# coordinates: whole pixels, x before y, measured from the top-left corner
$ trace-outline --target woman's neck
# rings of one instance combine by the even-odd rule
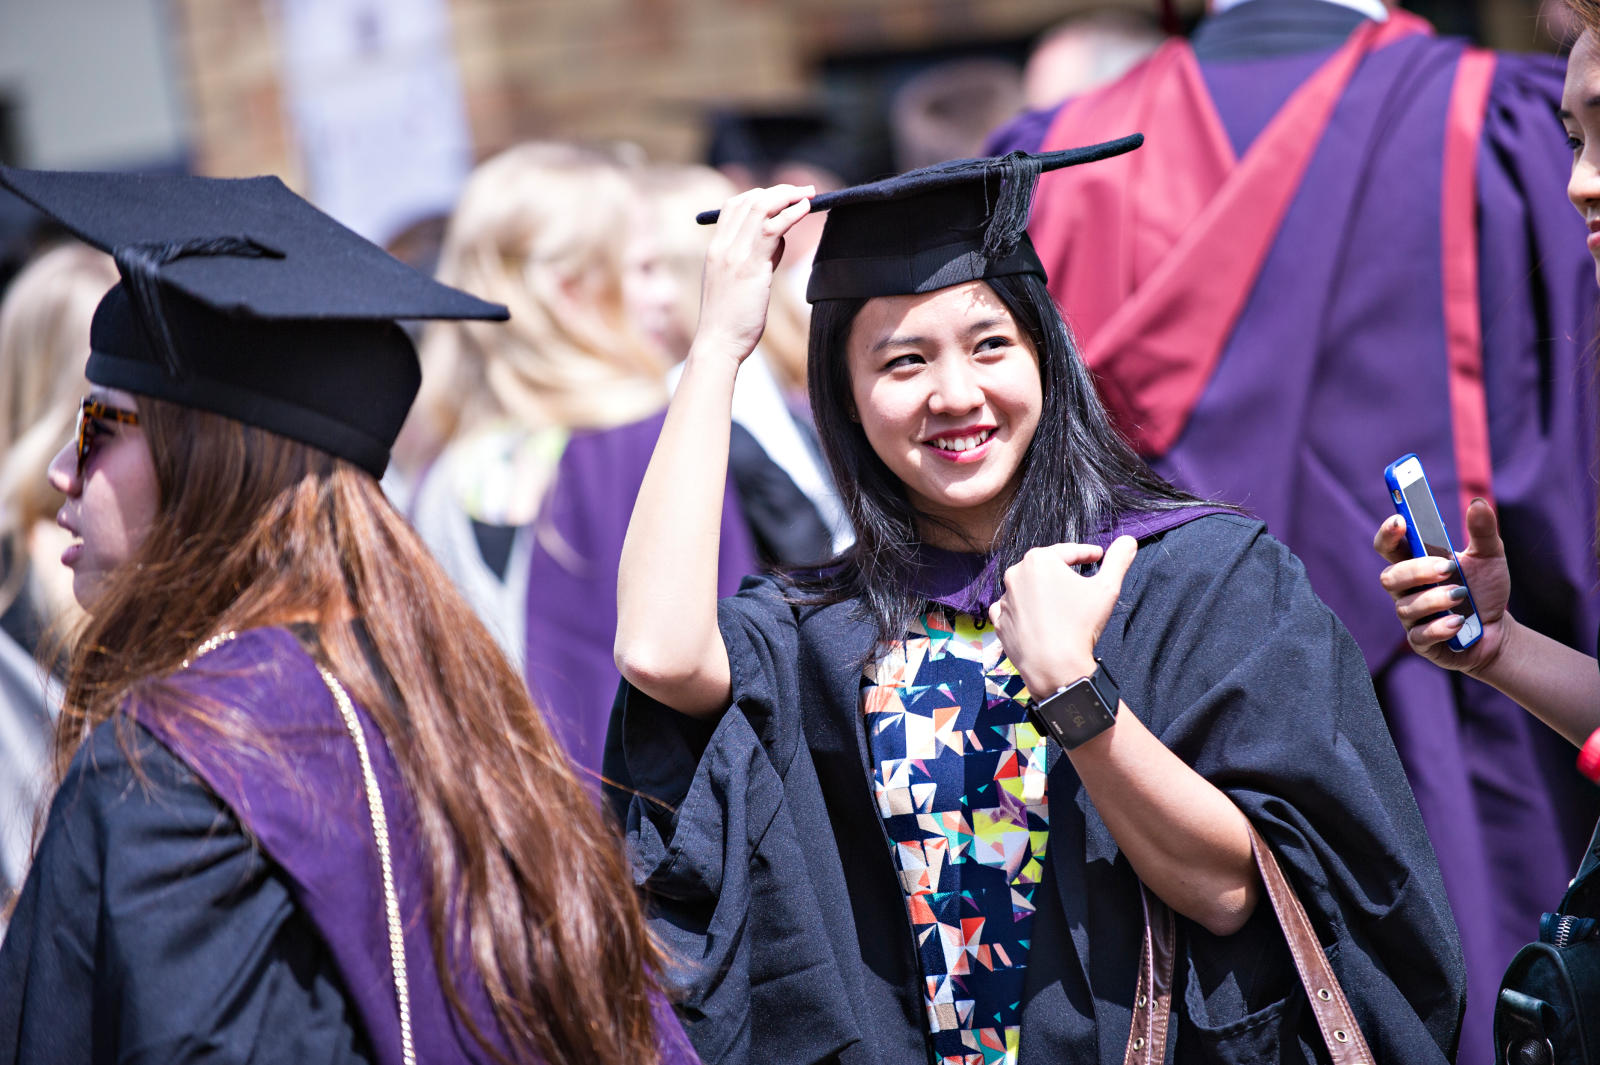
[[[924,516],[919,523],[918,534],[922,544],[942,550],[970,554],[986,554],[992,550],[995,530],[991,527],[987,532],[958,528],[944,523],[934,518]]]

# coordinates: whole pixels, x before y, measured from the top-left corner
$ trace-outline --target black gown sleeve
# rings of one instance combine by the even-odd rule
[[[292,899],[285,875],[261,853],[233,815],[193,773],[145,730],[124,720],[103,725],[80,750],[59,790],[0,956],[0,1065],[67,1063],[295,1062],[340,1064],[370,1061],[364,1034],[340,984],[328,949]]]
[[[732,683],[730,707],[713,720],[689,719],[623,683],[611,723],[605,774],[629,844],[635,880],[651,900],[652,931],[669,958],[668,980],[695,1051],[707,1065],[730,1062],[826,1062],[862,1039],[845,992],[851,978],[819,929],[819,901],[812,882],[806,841],[792,810],[793,788],[810,795],[817,786],[799,721],[798,629],[794,610],[773,578],[748,578],[738,594],[719,603],[719,627],[729,654]]]

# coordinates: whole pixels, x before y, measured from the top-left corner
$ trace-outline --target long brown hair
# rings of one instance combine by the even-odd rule
[[[1580,22],[1583,30],[1600,35],[1600,0],[1566,0],[1567,7],[1576,15]]]
[[[647,932],[618,834],[601,814],[494,641],[369,475],[321,451],[222,417],[139,396],[137,405],[159,485],[158,514],[135,559],[112,573],[72,654],[56,755],[59,774],[90,730],[114,716],[131,695],[160,706],[161,682],[201,641],[219,632],[306,621],[317,630],[326,663],[368,710],[389,744],[415,802],[431,875],[431,932],[435,959],[452,1006],[471,1029],[448,959],[464,936],[515,1059],[619,1064],[657,1060],[651,996],[659,959]],[[360,618],[381,666],[373,666],[350,619]],[[204,708],[178,707],[171,712],[204,715]],[[197,722],[236,730],[237,722]]]

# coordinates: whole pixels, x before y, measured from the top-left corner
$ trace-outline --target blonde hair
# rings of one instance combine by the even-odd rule
[[[615,153],[568,143],[536,142],[516,146],[480,165],[470,178],[447,232],[438,270],[439,280],[509,307],[510,322],[436,323],[425,331],[421,347],[424,382],[416,405],[437,448],[480,419],[508,417],[530,427],[605,428],[640,419],[665,405],[665,362],[627,321],[622,296],[624,243],[631,216],[632,188]]]
[[[48,519],[61,504],[61,495],[47,483],[47,465],[71,433],[78,401],[87,387],[82,371],[89,352],[90,324],[97,303],[119,278],[110,256],[73,241],[42,253],[16,276],[0,306],[0,542],[11,551],[13,565],[0,587],[0,608],[10,605],[26,576],[19,549],[32,526]]]
[[[737,191],[732,181],[716,170],[704,165],[656,163],[639,167],[632,173],[650,223],[654,226],[661,264],[675,283],[679,292],[674,325],[682,338],[683,350],[672,353],[680,360],[687,352],[687,344],[698,326],[704,262],[715,227],[699,225],[695,220],[697,213],[719,207]]]

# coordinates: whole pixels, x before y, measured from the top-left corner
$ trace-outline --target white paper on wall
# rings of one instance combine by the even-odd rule
[[[422,217],[451,211],[471,165],[471,145],[445,0],[275,0],[282,30],[287,107],[306,165],[310,196],[323,210],[380,244]]]

